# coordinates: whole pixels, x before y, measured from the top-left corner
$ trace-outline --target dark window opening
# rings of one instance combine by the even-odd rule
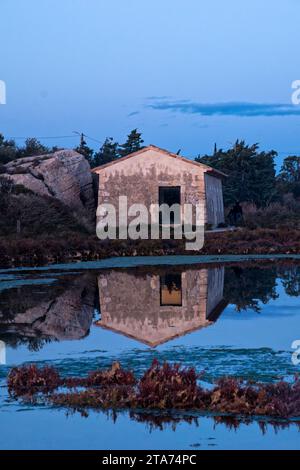
[[[160,276],[160,306],[182,306],[182,279],[181,274],[171,273],[173,274],[168,274]]]
[[[173,187],[159,187],[159,205],[165,204],[170,207],[175,204],[181,204],[181,201],[180,186],[175,186]],[[175,219],[175,215],[173,211],[170,214],[170,224],[174,226],[174,223],[180,223],[180,213]],[[161,225],[163,221],[162,214],[160,211],[160,223]],[[179,216],[179,220],[175,220],[178,218]]]

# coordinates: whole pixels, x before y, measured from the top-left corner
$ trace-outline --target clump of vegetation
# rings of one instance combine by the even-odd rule
[[[9,392],[13,397],[32,396],[39,393],[48,393],[53,391],[60,387],[70,388],[83,387],[96,387],[121,386],[134,385],[136,380],[132,372],[123,370],[119,363],[115,362],[109,370],[99,370],[90,372],[86,378],[72,377],[62,378],[55,368],[48,366],[39,369],[36,365],[26,365],[19,368],[13,368],[10,373],[8,379],[8,388]]]
[[[131,371],[126,371],[122,369],[119,363],[115,361],[112,365],[111,369],[105,370],[98,370],[90,372],[86,378],[68,378],[64,380],[64,385],[70,388],[78,386],[89,387],[109,386],[118,385],[133,385],[136,383],[136,379]]]
[[[208,394],[198,387],[197,380],[201,376],[192,368],[183,369],[177,364],[171,364],[165,363],[161,366],[158,361],[154,360],[151,366],[138,383],[137,400],[140,407],[145,408],[169,409],[176,408],[185,408],[190,409],[197,408],[207,402]]]
[[[16,185],[9,179],[0,175],[0,210],[1,214],[0,223],[0,236],[17,235],[22,237],[39,236],[43,234],[54,234],[59,237],[63,233],[77,233],[87,234],[88,231],[84,222],[78,215],[74,213],[59,200],[51,197],[38,195],[27,189],[21,185]]]
[[[69,408],[73,410],[84,410],[89,408],[100,409],[169,410],[192,410],[250,417],[261,416],[290,419],[300,417],[300,382],[297,378],[292,384],[282,381],[272,384],[254,383],[232,378],[221,378],[211,390],[206,390],[199,385],[198,381],[200,377],[193,368],[183,368],[177,364],[159,364],[155,359],[151,366],[139,380],[134,377],[133,373],[122,369],[119,363],[113,364],[110,370],[92,372],[85,378],[62,378],[54,368],[47,368],[39,369],[34,365],[15,368],[10,372],[8,379],[8,390],[12,397],[34,402],[38,397],[43,398],[48,403]],[[57,392],[58,387],[64,387],[65,391]]]
[[[264,207],[258,207],[254,204],[247,203],[243,204],[243,226],[251,230],[254,230],[258,228],[268,228],[281,230],[279,229],[285,226],[296,229],[299,229],[300,225],[300,200],[295,198],[291,192],[282,196],[281,200],[272,202]]]
[[[10,395],[16,398],[22,396],[32,396],[38,393],[47,394],[57,389],[62,383],[59,373],[52,367],[37,368],[37,365],[30,365],[19,368],[15,368],[10,371],[8,382],[8,388]]]

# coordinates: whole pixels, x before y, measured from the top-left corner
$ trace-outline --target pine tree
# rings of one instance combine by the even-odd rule
[[[89,148],[84,138],[84,136],[82,133],[81,136],[80,144],[79,146],[75,148],[75,151],[79,153],[85,157],[92,167],[93,164],[93,160],[94,152],[90,147]]]
[[[43,145],[40,141],[35,138],[27,138],[25,142],[25,146],[18,149],[17,156],[18,158],[22,158],[41,155],[46,154],[50,152],[49,148]]]
[[[126,142],[119,147],[119,152],[121,156],[125,156],[137,151],[144,147],[141,145],[144,143],[141,132],[140,134],[137,129],[133,129],[127,137],[127,138]]]
[[[0,165],[3,165],[15,159],[17,156],[18,149],[17,149],[15,141],[11,140],[5,140],[4,136],[0,133]]]
[[[276,192],[276,184],[274,158],[278,154],[274,151],[266,152],[258,152],[259,147],[257,143],[249,146],[243,141],[237,140],[232,148],[227,151],[220,149],[215,152],[212,156],[197,157],[196,161],[209,165],[223,172],[229,176],[223,180],[225,206],[229,206],[236,203],[247,202],[255,203],[258,207],[267,205],[274,197]]]
[[[277,185],[278,191],[281,196],[287,193],[292,193],[296,199],[300,197],[300,156],[287,156],[284,160],[279,174],[277,178]]]
[[[92,167],[100,166],[115,160],[119,157],[118,150],[118,143],[114,141],[112,137],[107,137],[99,151],[95,153],[92,163]]]

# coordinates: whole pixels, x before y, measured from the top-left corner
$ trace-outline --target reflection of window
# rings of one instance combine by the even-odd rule
[[[160,306],[182,306],[182,285],[181,274],[173,274],[168,274],[160,276]]]

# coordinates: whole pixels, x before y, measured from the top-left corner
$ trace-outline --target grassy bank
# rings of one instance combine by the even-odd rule
[[[139,240],[135,241],[129,240],[101,241],[92,235],[75,232],[61,232],[58,236],[50,235],[42,235],[34,237],[20,237],[16,236],[0,237],[0,267],[8,267],[30,265],[42,265],[60,262],[69,262],[79,260],[95,260],[118,256],[142,256],[185,255],[193,255],[254,254],[300,254],[300,231],[284,227],[275,229],[256,229],[252,230],[244,228],[233,231],[206,234],[204,248],[199,251],[186,251],[184,240]]]

